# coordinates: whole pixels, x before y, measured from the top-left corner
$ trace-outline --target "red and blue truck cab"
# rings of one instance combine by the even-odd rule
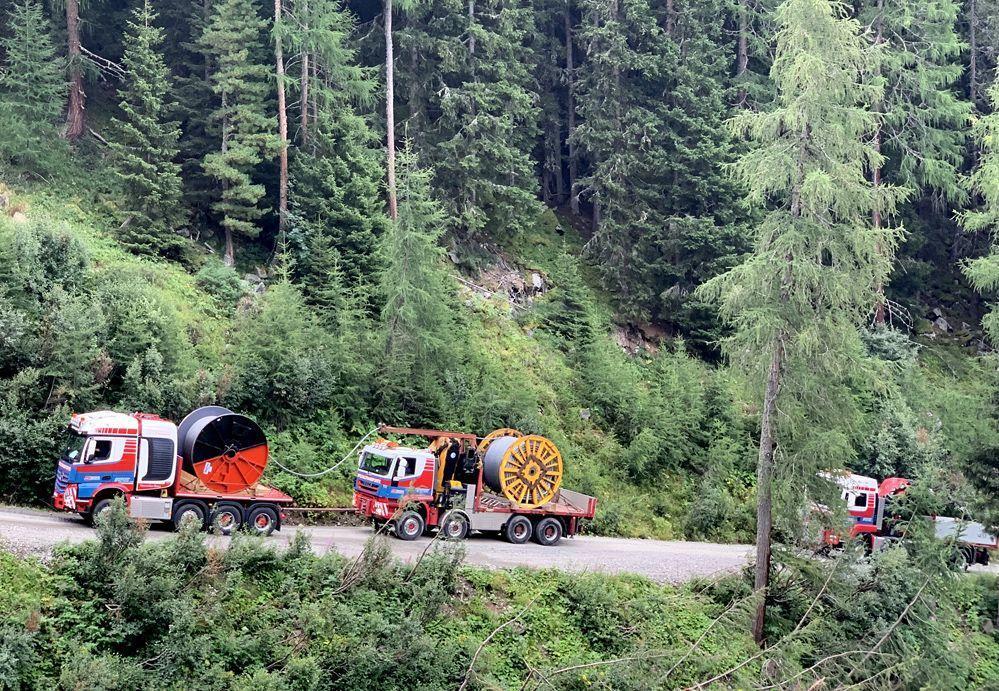
[[[412,540],[432,530],[449,539],[464,539],[473,531],[495,534],[515,544],[522,544],[532,539],[542,546],[556,545],[563,536],[575,536],[584,520],[594,518],[596,498],[560,487],[545,501],[537,505],[512,501],[501,493],[485,472],[480,439],[473,434],[426,429],[415,429],[381,426],[381,433],[423,437],[432,440],[428,448],[413,448],[382,439],[361,449],[354,485],[353,504],[356,512],[379,528],[387,527],[402,540]]]
[[[91,522],[118,497],[124,500],[132,517],[173,523],[176,527],[189,518],[226,535],[244,525],[262,535],[280,528],[283,515],[281,508],[293,502],[290,496],[258,482],[267,461],[267,444],[258,426],[247,418],[220,407],[204,407],[193,412],[178,426],[170,421],[151,414],[102,411],[71,415],[65,449],[58,463],[52,500],[55,508],[77,513]]]

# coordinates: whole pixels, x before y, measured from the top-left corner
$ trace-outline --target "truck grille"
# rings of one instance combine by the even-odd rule
[[[70,467],[65,461],[59,461],[55,479],[54,493],[62,495],[68,483]]]

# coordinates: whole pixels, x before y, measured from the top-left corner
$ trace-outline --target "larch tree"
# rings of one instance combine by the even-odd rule
[[[439,243],[447,223],[443,206],[432,197],[430,172],[417,167],[415,157],[406,150],[399,155],[398,197],[399,207],[398,218],[391,223],[381,242],[382,262],[381,284],[384,301],[381,318],[384,339],[379,394],[385,413],[397,417],[406,413],[441,414],[440,384],[442,375],[450,365],[448,353],[455,338],[456,327],[453,312],[453,284],[444,263],[444,248]]]
[[[220,198],[211,205],[224,231],[224,262],[231,267],[235,262],[234,234],[256,238],[260,229],[256,222],[266,213],[260,204],[265,194],[265,186],[255,178],[258,166],[279,147],[274,130],[274,121],[268,106],[268,97],[272,92],[272,71],[260,59],[267,54],[263,44],[263,31],[268,22],[259,17],[253,0],[220,0],[213,8],[211,18],[200,42],[214,61],[210,84],[219,101],[211,116],[221,133],[221,148],[204,157],[204,170],[221,188]]]
[[[6,58],[0,70],[0,161],[39,171],[47,169],[51,156],[56,150],[56,138],[66,92],[63,62],[58,58],[51,36],[51,28],[43,13],[42,4],[36,0],[19,0],[9,9],[7,29],[4,36],[0,38],[0,53]]]
[[[743,263],[705,284],[703,292],[719,300],[721,313],[734,330],[724,344],[732,362],[761,384],[759,455],[757,467],[757,545],[754,582],[759,598],[751,632],[758,643],[764,640],[771,557],[775,469],[786,483],[794,463],[799,471],[794,484],[800,501],[802,483],[807,483],[824,463],[841,463],[850,453],[850,443],[835,433],[845,374],[862,359],[858,330],[874,303],[874,286],[887,280],[900,231],[871,225],[872,209],[892,210],[902,193],[889,185],[874,188],[865,173],[883,158],[870,144],[868,136],[876,122],[869,105],[880,97],[880,88],[864,82],[872,54],[845,5],[827,0],[786,0],[776,9],[776,53],[771,75],[777,90],[774,108],[761,112],[740,111],[732,120],[733,131],[749,140],[751,148],[739,158],[734,170],[749,191],[749,201],[764,206],[765,214],[758,228],[754,248]],[[805,435],[813,429],[822,443],[809,443]]]
[[[890,166],[887,178],[897,184],[916,189],[923,189],[949,203],[962,203],[965,194],[960,181],[960,168],[963,163],[965,128],[970,112],[970,104],[958,96],[958,83],[962,75],[961,55],[965,47],[957,34],[958,6],[953,0],[928,0],[918,3],[910,3],[903,0],[866,0],[858,17],[881,54],[873,77],[884,81],[884,96],[874,107],[882,115],[874,133],[875,147],[883,149]],[[877,184],[886,176],[879,167],[871,172],[872,178]]]
[[[147,0],[135,9],[127,27],[123,65],[127,77],[121,93],[120,113],[111,123],[114,134],[111,140],[115,173],[125,194],[121,206],[126,218],[119,231],[119,239],[133,252],[178,258],[186,243],[177,232],[186,221],[182,198],[181,168],[178,162],[180,129],[178,123],[168,119],[173,106],[169,99],[171,86],[169,72],[160,51],[163,40],[163,30],[154,25],[158,17]]]
[[[988,234],[993,240],[989,254],[966,263],[964,267],[965,273],[976,289],[983,292],[991,292],[999,288],[999,77],[987,92],[992,109],[989,114],[980,116],[975,122],[972,132],[980,151],[978,162],[967,181],[970,194],[976,206],[958,216],[962,226],[967,232]],[[999,313],[994,308],[983,318],[983,326],[993,343],[999,343]]]

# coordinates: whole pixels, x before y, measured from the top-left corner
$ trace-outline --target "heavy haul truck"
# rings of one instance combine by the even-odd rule
[[[175,528],[189,518],[224,535],[243,527],[263,536],[281,528],[283,507],[293,502],[291,497],[259,482],[268,461],[268,446],[263,432],[253,420],[216,405],[193,410],[178,426],[156,415],[102,411],[73,415],[69,424],[66,448],[58,463],[53,499],[55,508],[78,513],[90,522],[107,509],[118,496],[124,499],[131,517],[174,523]]]
[[[880,482],[870,477],[848,473],[836,474],[825,474],[826,478],[838,483],[850,522],[848,537],[863,540],[867,549],[875,551],[901,539],[902,535],[897,528],[900,518],[891,512],[891,505],[894,499],[904,494],[912,481],[899,477],[890,477]],[[969,564],[989,564],[991,553],[999,549],[999,538],[989,533],[983,525],[976,522],[944,516],[929,516],[925,519],[932,521],[936,538],[944,540],[953,540],[965,562]],[[830,548],[842,546],[843,539],[839,533],[826,527],[822,533],[822,543]]]
[[[446,539],[464,539],[473,531],[496,534],[517,545],[532,540],[545,547],[557,544],[563,536],[575,536],[583,520],[594,518],[596,498],[561,487],[563,472],[563,458],[554,444],[543,436],[523,434],[513,429],[499,429],[482,438],[466,433],[382,426],[378,430],[383,434],[421,437],[431,440],[428,448],[413,448],[382,439],[361,449],[353,496],[356,513],[371,520],[377,528],[388,527],[399,539],[412,540],[433,529]]]

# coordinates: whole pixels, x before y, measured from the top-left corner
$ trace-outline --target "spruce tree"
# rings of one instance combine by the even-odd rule
[[[186,244],[177,231],[185,221],[182,197],[181,168],[177,161],[180,130],[177,122],[168,120],[171,109],[169,72],[159,51],[163,42],[163,30],[154,25],[158,17],[147,0],[143,0],[128,23],[122,62],[126,72],[126,81],[121,94],[121,115],[113,119],[111,145],[116,173],[125,194],[121,206],[127,218],[119,232],[119,239],[133,251],[176,258]]]
[[[300,95],[305,94],[304,113],[299,113],[298,143],[291,163],[289,237],[300,280],[306,285],[325,280],[326,267],[315,272],[316,260],[309,256],[317,246],[329,245],[334,252],[344,281],[362,295],[374,314],[378,285],[377,239],[388,225],[381,200],[382,155],[376,134],[362,114],[362,105],[371,101],[377,86],[357,64],[355,51],[348,42],[354,19],[333,0],[302,0],[293,7],[293,26],[303,28],[289,33],[289,46],[316,71],[307,73],[298,84],[300,110],[304,106]]]
[[[57,140],[59,123],[66,94],[66,85],[63,61],[58,58],[52,41],[50,25],[44,16],[41,3],[36,0],[17,0],[9,10],[7,28],[0,40],[0,53],[4,58],[0,71],[0,161],[40,172],[46,171],[53,164],[52,157],[60,149]]]
[[[968,187],[972,198],[976,203],[975,208],[961,214],[959,220],[966,231],[974,233],[987,233],[993,238],[990,254],[967,263],[964,268],[966,275],[978,291],[995,291],[999,286],[999,77],[987,91],[992,109],[991,113],[979,117],[973,127],[973,135],[980,149],[979,161],[968,179]],[[983,320],[983,325],[993,343],[999,343],[999,313],[993,307]]]
[[[218,197],[213,180],[206,174],[203,164],[204,158],[218,147],[212,120],[205,116],[216,108],[216,99],[210,80],[210,56],[206,48],[200,41],[210,18],[211,3],[185,0],[160,0],[160,22],[167,30],[162,52],[173,75],[174,95],[170,117],[180,122],[181,132],[179,141],[184,201],[195,227],[207,226],[211,210],[211,203]]]
[[[723,126],[730,98],[719,16],[722,11],[721,3],[676,1],[666,7],[656,7],[644,0],[624,0],[613,3],[585,0],[579,37],[586,47],[589,60],[579,79],[578,108],[582,121],[572,135],[585,165],[579,190],[591,204],[593,236],[589,246],[597,258],[606,285],[615,292],[621,311],[631,319],[666,321],[685,331],[698,328],[700,340],[713,340],[711,327],[692,317],[696,303],[688,295],[695,286],[728,267],[748,248],[745,229],[739,226],[741,193],[724,172],[733,157],[731,136]]]
[[[874,75],[885,83],[884,97],[874,106],[882,115],[875,129],[874,144],[883,149],[889,164],[887,172],[877,168],[872,171],[872,179],[878,184],[882,178],[915,189],[923,189],[947,202],[960,203],[964,197],[959,170],[963,162],[965,129],[971,105],[957,95],[957,84],[962,74],[961,55],[964,47],[957,33],[958,5],[954,0],[926,0],[916,3],[899,0],[865,0],[859,15],[860,23],[870,27],[869,35],[881,53]]]
[[[257,168],[266,157],[277,150],[277,138],[274,132],[274,120],[269,113],[268,98],[272,92],[271,72],[263,57],[268,55],[263,44],[263,30],[268,23],[258,16],[256,7],[252,0],[220,0],[213,8],[211,18],[200,42],[213,60],[211,79],[212,89],[220,101],[211,116],[221,133],[221,149],[204,157],[204,170],[221,187],[221,197],[211,205],[223,228],[225,241],[224,262],[231,266],[235,260],[234,234],[255,238],[261,229],[256,223],[266,211],[260,205],[265,193],[264,185],[255,179]]]
[[[412,152],[404,151],[399,156],[398,198],[399,218],[390,225],[381,242],[383,267],[381,281],[384,304],[381,315],[384,342],[379,391],[384,414],[399,418],[407,413],[418,414],[425,420],[440,416],[443,405],[440,393],[441,378],[449,368],[456,328],[452,305],[453,295],[451,278],[444,266],[444,250],[440,243],[447,215],[441,205],[431,195],[431,172],[417,168]]]
[[[892,209],[900,194],[890,186],[875,187],[865,178],[866,169],[882,161],[867,139],[876,119],[867,105],[881,97],[877,87],[863,82],[872,57],[856,21],[848,19],[845,5],[827,0],[785,0],[776,11],[777,45],[771,76],[778,90],[774,109],[762,112],[741,111],[732,121],[734,130],[752,143],[752,149],[739,158],[735,171],[748,189],[750,200],[766,207],[753,251],[742,264],[706,284],[705,293],[720,298],[721,312],[735,330],[724,345],[733,362],[762,384],[761,426],[757,475],[757,551],[754,582],[760,596],[752,632],[759,643],[765,638],[766,589],[769,585],[775,466],[784,479],[794,478],[796,496],[822,463],[841,462],[850,455],[849,442],[837,433],[851,397],[843,395],[842,378],[859,359],[858,325],[864,322],[874,301],[874,286],[886,280],[899,233],[894,229],[872,227],[872,208]],[[802,434],[810,429],[822,435],[822,444],[808,444]]]
[[[493,233],[514,233],[529,224],[541,210],[538,196],[538,176],[532,155],[540,134],[538,126],[539,93],[533,66],[537,62],[531,42],[537,30],[534,9],[527,1],[473,0],[467,3],[451,2],[445,14],[438,5],[418,4],[407,15],[407,24],[400,34],[399,92],[412,119],[407,122],[419,160],[434,169],[434,188],[447,207],[451,228],[464,238],[482,237],[487,229]]]

